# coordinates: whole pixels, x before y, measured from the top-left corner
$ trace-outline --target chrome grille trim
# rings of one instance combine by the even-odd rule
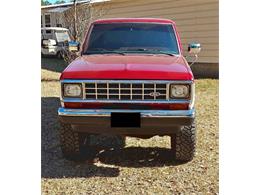
[[[169,87],[167,83],[161,83],[159,84],[155,82],[153,83],[140,83],[140,84],[125,82],[113,82],[114,85],[109,85],[112,83],[108,82],[103,83],[101,82],[85,82],[83,86],[84,86],[83,89],[84,95],[83,99],[91,100],[95,96],[96,101],[97,100],[151,100],[168,100],[167,92],[167,88]],[[92,87],[95,86],[94,88]]]
[[[85,91],[85,90],[82,90],[83,98],[84,100],[86,96]],[[83,89],[87,88],[85,87],[85,83],[83,81],[82,84]]]
[[[95,95],[96,99],[98,99],[97,94],[98,94],[97,91],[97,83],[95,81]],[[86,87],[83,89],[85,92]],[[86,95],[85,98],[86,100]]]
[[[68,79],[64,80],[61,80],[61,85],[64,83],[82,83],[84,98],[65,98],[61,96],[61,102],[96,102],[97,100],[100,102],[107,102],[114,103],[118,102],[125,103],[139,103],[143,102],[150,103],[170,103],[168,102],[175,103],[183,103],[185,102],[189,104],[190,100],[183,100],[171,99],[169,95],[169,91],[170,84],[191,84],[195,82],[191,80],[77,80]],[[163,98],[158,98],[152,97],[154,98],[145,99],[145,90],[153,90],[154,93],[158,90],[165,90],[165,94],[163,94]],[[108,85],[115,84],[120,84],[118,83],[129,84],[127,88],[120,86],[120,100],[119,99],[119,93],[112,94],[109,90],[118,89],[119,86],[112,87]],[[86,89],[88,84],[92,84],[94,94],[92,94],[94,98],[86,99]],[[103,98],[99,98],[100,93],[98,93],[98,89],[105,89]],[[121,90],[125,89],[129,89],[130,93],[122,93]],[[153,87],[143,87],[145,84],[153,84]],[[135,100],[134,95],[138,95],[143,97]],[[142,87],[134,88],[134,84],[140,84]],[[134,91],[138,89],[142,91],[141,95]],[[118,95],[118,97],[113,99],[110,98],[111,95]],[[164,88],[157,86],[159,84],[165,84]],[[98,84],[104,84],[105,87],[98,87]],[[128,95],[128,98],[122,99],[123,95]]]
[[[144,100],[144,83],[142,83],[142,100]]]
[[[158,92],[157,91],[156,88],[156,84],[154,84],[154,93]],[[167,86],[166,84],[165,91],[165,100],[167,98],[166,95],[166,90]],[[156,100],[156,96],[154,96],[154,100]]]
[[[118,92],[119,96],[119,101],[121,98],[121,83],[119,83],[118,86],[119,94]],[[109,90],[108,88],[107,90]],[[109,91],[109,93],[110,93],[110,92]]]
[[[130,85],[130,98],[132,101],[132,82]]]

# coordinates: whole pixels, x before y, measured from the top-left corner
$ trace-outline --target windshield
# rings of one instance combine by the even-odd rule
[[[179,54],[178,47],[174,31],[172,25],[161,24],[157,24],[151,23],[152,24],[142,23],[114,23],[112,24],[95,24],[90,35],[88,48],[84,52],[84,54],[111,53],[109,52],[139,53],[154,53]]]
[[[70,41],[70,37],[69,36],[68,31],[57,31],[55,32],[56,36],[58,42]]]

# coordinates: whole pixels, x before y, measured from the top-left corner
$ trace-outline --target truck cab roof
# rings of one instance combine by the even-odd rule
[[[93,24],[102,23],[129,23],[127,22],[132,23],[132,22],[136,23],[134,22],[145,23],[154,23],[171,24],[175,24],[175,22],[171,20],[167,19],[155,18],[110,18],[108,19],[99,19],[93,22]]]

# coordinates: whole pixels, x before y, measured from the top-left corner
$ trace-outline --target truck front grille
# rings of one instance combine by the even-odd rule
[[[166,100],[168,96],[167,95],[167,84],[165,83],[150,83],[152,82],[147,83],[125,82],[116,82],[112,81],[114,82],[108,82],[104,83],[100,82],[94,82],[84,83],[85,89],[85,96],[84,98],[89,100],[93,99],[94,101],[95,99],[102,100]]]

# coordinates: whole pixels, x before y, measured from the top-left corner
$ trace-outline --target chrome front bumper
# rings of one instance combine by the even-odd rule
[[[84,117],[90,116],[88,117],[97,116],[110,117],[112,112],[131,113],[140,113],[141,117],[158,118],[162,117],[165,118],[178,118],[187,117],[194,118],[195,114],[195,109],[185,110],[140,110],[114,109],[69,109],[60,107],[58,110],[58,115],[61,116],[86,116]]]
[[[185,110],[129,110],[119,109],[121,110],[113,109],[69,109],[60,107],[58,110],[59,120],[63,123],[71,124],[74,130],[82,132],[96,133],[100,134],[101,133],[126,134],[124,135],[133,134],[141,134],[164,135],[171,134],[181,129],[181,126],[187,125],[191,125],[193,123],[195,116],[195,109]],[[140,113],[141,121],[141,128],[119,128],[111,127],[110,122],[111,113]]]

